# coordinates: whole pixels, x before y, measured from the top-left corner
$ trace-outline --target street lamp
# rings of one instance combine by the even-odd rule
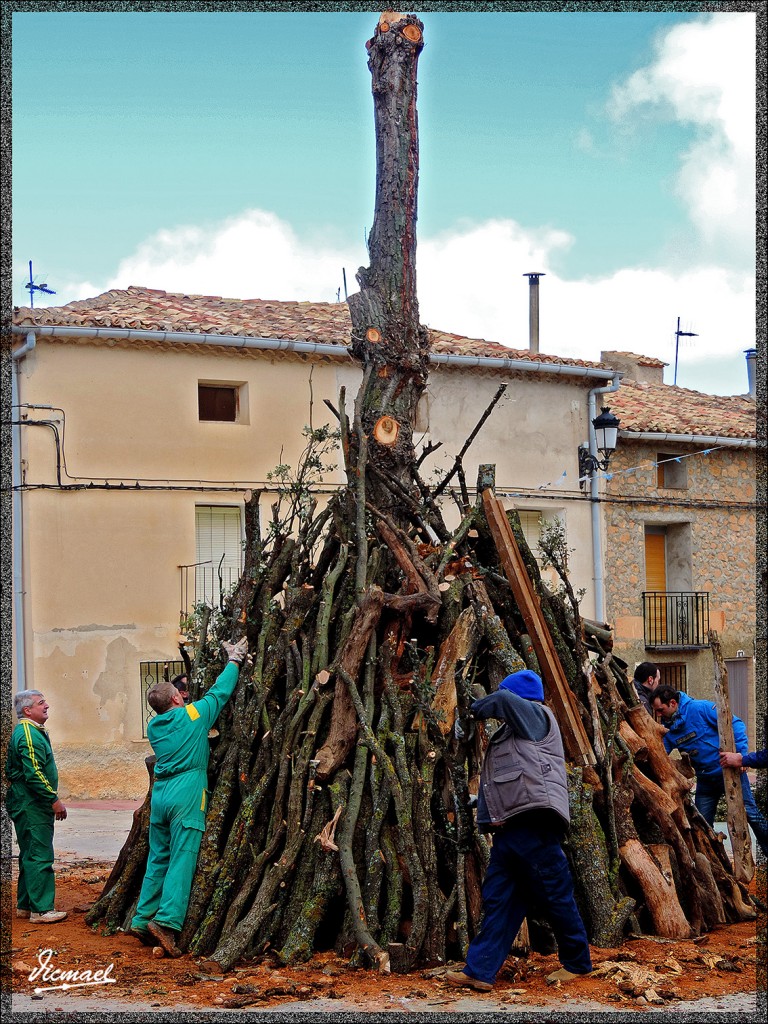
[[[588,443],[581,444],[578,450],[579,462],[579,478],[583,486],[584,477],[591,477],[599,470],[606,471],[617,444],[617,438],[620,420],[607,407],[603,407],[599,415],[592,420],[592,424],[594,431],[595,447],[600,456],[591,453]]]

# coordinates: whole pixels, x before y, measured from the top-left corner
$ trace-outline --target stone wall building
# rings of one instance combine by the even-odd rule
[[[648,660],[660,665],[663,680],[698,698],[714,699],[714,663],[707,631],[717,631],[728,670],[732,708],[747,724],[751,744],[755,743],[756,531],[756,403],[753,395],[718,397],[663,384],[661,361],[606,351],[601,356],[624,373],[620,390],[611,397],[611,409],[620,419],[619,445],[612,459],[604,497],[606,611],[615,633],[615,650],[632,671],[637,663]]]

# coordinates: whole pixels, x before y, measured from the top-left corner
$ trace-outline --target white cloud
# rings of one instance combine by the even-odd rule
[[[353,274],[367,258],[363,250],[345,253],[329,244],[299,239],[291,227],[271,212],[253,209],[206,228],[187,226],[160,231],[143,243],[135,253],[120,263],[116,274],[106,287],[123,289],[131,284],[174,291],[229,297],[311,301],[336,301],[338,288],[343,290],[342,269],[346,268],[348,291],[357,290]]]
[[[423,322],[445,331],[493,340],[515,347],[527,344],[528,281],[522,276],[529,272],[546,272],[553,252],[569,247],[574,239],[565,232],[552,229],[528,230],[510,220],[493,220],[478,225],[462,224],[454,230],[419,242],[417,253],[420,314]]]
[[[599,361],[601,350],[630,350],[674,363],[674,334],[678,315],[682,317],[681,329],[695,331],[700,337],[681,342],[681,355],[689,364],[732,355],[742,371],[742,351],[755,343],[755,291],[753,277],[712,266],[697,266],[677,273],[663,269],[627,268],[603,277],[581,280],[564,280],[550,269],[552,253],[570,241],[564,233],[555,231],[530,234],[512,222],[491,222],[419,246],[419,291],[421,320],[436,328],[497,341],[514,348],[528,348],[528,283],[521,275],[532,270],[546,273],[540,282],[540,351],[558,355]],[[684,317],[695,309],[696,320],[692,323]]]
[[[461,223],[453,231],[420,241],[418,248],[418,289],[421,321],[433,327],[466,336],[486,338],[520,350],[528,347],[529,286],[524,274],[535,270],[546,275],[540,282],[540,350],[547,353],[598,361],[602,350],[630,350],[673,362],[676,318],[695,311],[695,322],[683,320],[682,329],[696,331],[700,337],[681,342],[680,360],[706,368],[707,360],[733,356],[736,377],[731,383],[714,374],[709,382],[686,385],[714,391],[743,391],[743,349],[754,346],[754,279],[713,266],[697,266],[678,272],[661,269],[626,268],[607,276],[581,280],[566,280],[551,269],[553,257],[572,243],[571,235],[551,228],[529,230],[510,220],[494,220],[479,224]],[[106,288],[137,285],[175,291],[236,297],[334,301],[346,266],[349,292],[355,291],[354,270],[368,258],[364,252],[346,252],[328,245],[322,248],[298,238],[292,228],[267,211],[252,210],[205,229],[190,226],[158,232],[121,264],[117,275],[100,288],[84,283],[60,301],[93,295]]]
[[[755,13],[715,13],[700,21],[678,25],[657,40],[655,62],[631,75],[628,80],[614,89],[611,111],[615,117],[625,119],[647,105],[653,105],[663,114],[694,128],[695,140],[682,155],[676,189],[703,241],[709,246],[724,245],[737,252],[740,248],[751,262],[754,244],[755,206],[755,100],[756,80]]]

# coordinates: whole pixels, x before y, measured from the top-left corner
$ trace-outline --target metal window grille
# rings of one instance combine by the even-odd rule
[[[668,663],[666,664],[657,664],[660,671],[660,685],[668,685],[679,691],[687,693],[687,665],[684,663]]]
[[[185,666],[182,660],[169,660],[165,661],[148,661],[140,663],[140,667],[142,722],[142,737],[147,738],[147,724],[156,714],[147,703],[147,696],[149,689],[159,681],[168,681],[175,676],[185,671]]]
[[[700,593],[655,591],[643,593],[643,607],[645,646],[651,648],[671,647],[682,648],[700,648],[708,646],[709,616],[709,594],[705,592]]]

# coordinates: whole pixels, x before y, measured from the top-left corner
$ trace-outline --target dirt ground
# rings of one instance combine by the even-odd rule
[[[188,955],[175,960],[153,956],[153,950],[124,934],[102,936],[85,925],[84,915],[99,895],[111,865],[90,863],[65,865],[57,871],[57,906],[70,914],[66,921],[53,925],[31,925],[28,920],[12,919],[12,992],[31,996],[36,987],[55,986],[61,976],[42,977],[40,969],[46,962],[49,970],[105,972],[115,983],[77,986],[79,995],[97,1000],[102,996],[124,1001],[127,1011],[135,1001],[165,1009],[182,1004],[194,1010],[252,1007],[266,1009],[297,1000],[321,1000],[327,1009],[337,1000],[339,1007],[367,1013],[402,1007],[415,1000],[424,1012],[447,1012],[470,992],[449,987],[442,976],[449,965],[402,975],[382,976],[373,971],[351,969],[347,961],[331,953],[319,953],[308,964],[288,969],[268,955],[242,964],[223,975],[213,973],[210,964]],[[498,977],[492,997],[503,1004],[562,1007],[564,999],[590,1000],[608,1009],[671,1007],[679,1001],[757,991],[765,982],[765,914],[759,920],[720,927],[694,941],[627,939],[619,949],[593,949],[594,974],[561,987],[547,987],[545,976],[559,965],[555,957],[532,952],[525,957],[510,957]],[[765,896],[765,885],[752,882],[752,888]]]

